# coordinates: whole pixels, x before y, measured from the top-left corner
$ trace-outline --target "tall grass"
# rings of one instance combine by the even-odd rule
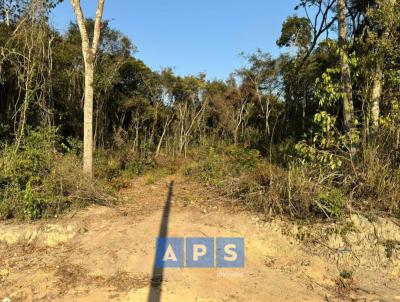
[[[283,163],[272,163],[261,157],[258,151],[235,146],[221,144],[213,147],[209,145],[192,152],[191,157],[197,159],[185,166],[182,170],[185,175],[196,178],[206,184],[215,188],[220,192],[236,200],[237,204],[250,210],[264,213],[270,215],[284,215],[293,218],[338,220],[350,212],[358,211],[366,213],[373,211],[379,211],[393,215],[399,215],[400,197],[398,190],[400,186],[400,174],[398,166],[378,148],[365,148],[342,165],[333,168],[329,165],[307,163],[299,164],[293,159]]]

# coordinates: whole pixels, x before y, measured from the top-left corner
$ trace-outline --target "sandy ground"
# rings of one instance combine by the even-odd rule
[[[57,219],[26,224],[0,224],[0,300],[7,297],[12,301],[138,301],[205,302],[224,301],[400,301],[400,282],[393,262],[390,271],[370,268],[359,265],[355,269],[352,265],[353,258],[347,261],[339,261],[336,254],[344,252],[338,249],[330,254],[331,247],[324,248],[316,243],[312,246],[299,239],[299,233],[292,232],[293,225],[280,221],[265,221],[258,216],[237,211],[226,205],[227,201],[198,184],[179,178],[170,177],[158,180],[154,185],[147,185],[145,178],[136,179],[130,187],[120,192],[123,200],[118,206],[112,208],[96,206]],[[159,236],[162,217],[168,220],[168,237],[244,237],[246,246],[246,263],[244,269],[166,269],[162,272],[153,270],[155,253],[155,239]],[[340,273],[349,266],[354,274],[351,280],[340,279]],[[169,187],[173,179],[171,208],[165,213]]]

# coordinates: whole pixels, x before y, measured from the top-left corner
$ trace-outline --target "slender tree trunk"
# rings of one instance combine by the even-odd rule
[[[343,99],[343,110],[344,128],[348,131],[354,127],[354,110],[352,88],[351,74],[350,67],[348,63],[348,59],[346,47],[347,43],[346,11],[346,0],[338,0],[338,16],[339,38],[340,61],[341,75],[341,80]]]
[[[376,67],[375,72],[373,76],[373,80],[371,92],[371,100],[372,104],[371,113],[372,127],[374,131],[379,127],[380,107],[380,102],[382,94],[382,90],[383,72],[381,67],[379,63]]]
[[[383,65],[384,57],[381,51],[378,49],[378,61],[375,68],[373,76],[373,81],[371,91],[371,103],[372,101],[371,113],[372,127],[375,132],[379,126],[380,108],[380,104],[382,96],[383,86],[383,69],[384,69]],[[387,12],[392,12],[396,4],[396,0],[385,0],[379,3],[383,5]],[[382,35],[382,39],[384,40],[388,39],[390,33],[390,29],[386,26]]]
[[[83,173],[91,178],[92,178],[93,174],[93,149],[94,151],[93,142],[93,112],[94,78],[94,67],[92,62],[87,62],[85,65],[85,91],[84,114],[84,140],[83,169]]]
[[[155,115],[154,120],[152,124],[152,127],[151,132],[149,137],[149,141],[152,149],[155,144],[154,140],[156,129],[156,127],[158,123],[158,112],[160,104],[157,102],[155,102]]]
[[[93,41],[91,46],[90,43],[84,17],[79,0],[71,0],[71,3],[74,9],[81,36],[82,44],[82,50],[85,68],[85,90],[84,94],[85,98],[84,103],[84,144],[83,167],[83,172],[89,179],[93,178],[93,108],[94,84],[94,68],[95,56],[99,45],[101,28],[101,23],[104,6],[104,0],[98,0],[98,5],[96,13]]]
[[[156,150],[155,157],[156,158],[158,157],[161,150],[162,144],[167,131],[168,126],[169,126],[172,121],[174,116],[172,116],[171,119],[167,118],[167,120],[164,126],[163,131],[161,136]]]

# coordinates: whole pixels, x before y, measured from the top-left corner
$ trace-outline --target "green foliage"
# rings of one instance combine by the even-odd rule
[[[298,7],[308,8],[309,18],[289,16],[284,23],[278,45],[291,48],[289,53],[276,57],[260,50],[245,56],[246,64],[225,80],[208,80],[205,74],[177,76],[170,67],[157,73],[133,55],[136,49],[130,40],[106,21],[102,25],[101,39],[95,69],[94,121],[96,152],[95,174],[97,178],[106,180],[119,188],[134,177],[152,172],[146,181],[151,185],[160,174],[175,173],[178,161],[189,156],[189,161],[182,170],[184,175],[193,176],[235,198],[253,210],[304,218],[312,217],[337,219],[346,213],[346,199],[354,208],[391,213],[400,213],[398,188],[400,184],[400,97],[399,6],[391,7],[391,1],[347,1],[348,10],[361,22],[348,22],[349,31],[346,46],[338,47],[338,41],[323,37],[334,29],[335,19],[334,1],[301,0]],[[33,219],[52,216],[74,206],[104,201],[105,195],[82,177],[80,158],[83,150],[82,95],[84,83],[80,32],[77,24],[71,24],[65,33],[56,32],[48,22],[47,15],[29,8],[29,1],[12,1],[11,24],[5,24],[4,16],[0,14],[0,143],[0,218],[17,218]],[[340,62],[350,65],[351,94],[354,107],[354,128],[347,132],[343,116],[343,80]],[[371,126],[371,99],[373,87],[379,79],[382,87],[379,103],[379,127]],[[44,126],[57,125],[59,132],[54,129],[25,130]],[[94,20],[87,19],[87,28],[93,31]],[[58,1],[45,1],[49,9]],[[382,71],[381,78],[376,75],[377,69]]]
[[[317,197],[313,201],[311,205],[311,210],[321,217],[331,219],[337,219],[342,217],[344,213],[346,200],[343,193],[339,189],[335,189],[328,192],[320,192]]]
[[[283,46],[288,47],[294,46],[296,47],[307,48],[311,42],[312,36],[312,27],[309,20],[304,17],[293,16],[289,16],[283,24],[282,29],[281,35],[277,43],[278,46],[283,47]]]
[[[190,174],[195,174],[199,175],[201,179],[207,183],[217,186],[222,186],[227,177],[238,177],[244,172],[256,168],[261,162],[261,158],[259,153],[257,150],[247,149],[233,145],[222,145],[215,147],[210,147],[198,154],[199,158],[198,164],[195,166],[188,166],[183,173],[187,175]]]
[[[51,166],[56,158],[56,154],[55,145],[58,139],[55,128],[48,128],[46,129],[39,129],[38,131],[30,130],[27,135],[20,144],[4,145],[0,153],[0,179],[2,183],[7,184],[13,183],[19,185],[21,188],[25,188],[29,182],[37,182],[44,178],[51,170]]]
[[[340,227],[337,233],[341,235],[341,236],[345,236],[350,233],[354,233],[358,231],[359,231],[356,227],[354,223],[355,222],[349,221],[344,224],[345,225],[340,226]]]
[[[81,166],[80,161],[74,153],[62,154],[56,150],[62,148],[55,128],[44,128],[36,130],[29,130],[23,140],[18,144],[4,145],[0,152],[0,219],[16,218],[21,219],[36,219],[55,216],[62,213],[70,207],[80,207],[92,203],[107,203],[113,199],[104,186],[98,187],[95,182],[92,186],[81,173]]]
[[[0,191],[0,220],[5,219],[11,219],[17,217],[24,218],[24,206],[22,201],[24,197],[19,185],[14,183],[6,184],[2,183]]]
[[[315,98],[318,99],[320,111],[315,113],[313,121],[313,127],[309,134],[309,141],[303,140],[295,145],[295,155],[294,159],[295,163],[303,165],[310,164],[315,168],[327,168],[334,171],[342,167],[344,160],[348,160],[347,156],[352,155],[354,145],[360,144],[360,132],[356,127],[345,133],[339,130],[338,118],[330,113],[338,104],[342,97],[338,86],[337,79],[339,72],[339,68],[328,68],[316,82]],[[354,125],[358,126],[358,121],[354,120]]]
[[[319,106],[322,108],[332,108],[336,105],[342,95],[339,91],[338,83],[333,80],[333,78],[337,78],[340,74],[340,68],[329,68],[320,76],[322,77],[317,78],[315,84],[316,84],[315,95],[319,102]]]
[[[148,171],[149,171],[155,167],[155,164],[152,158],[148,157],[146,158],[142,158],[136,159],[129,163],[127,165],[124,172],[125,173],[127,177],[133,177],[142,175]]]
[[[33,220],[31,219],[36,219],[41,218],[43,209],[43,205],[41,203],[37,198],[32,190],[31,183],[32,182],[28,182],[26,186],[26,187],[24,195],[24,213],[27,218]]]
[[[294,148],[295,150],[295,162],[299,163],[303,165],[310,163],[315,166],[323,165],[328,167],[332,170],[334,170],[342,165],[342,160],[336,155],[337,147],[340,143],[336,138],[335,123],[336,119],[323,110],[315,115],[314,122],[317,130],[313,133],[312,144],[309,144],[304,140],[296,144]]]
[[[146,178],[146,185],[154,185],[156,183],[156,179],[155,175],[148,175]]]
[[[381,126],[393,133],[396,133],[400,124],[400,104],[397,99],[389,103],[390,109],[389,113],[385,116],[380,117],[380,122]],[[399,74],[399,78],[400,80],[400,76]]]
[[[252,149],[248,149],[240,147],[236,145],[232,145],[227,148],[226,153],[229,157],[229,161],[236,162],[236,173],[240,173],[241,171],[255,168],[260,164],[261,160],[260,152],[258,150]]]
[[[224,163],[222,155],[216,152],[215,148],[210,147],[206,156],[199,164],[198,168],[199,170],[201,179],[207,183],[219,186],[223,184],[223,180],[222,175],[226,173],[227,166],[224,166]]]
[[[70,153],[78,155],[83,154],[83,142],[80,140],[76,138],[72,137],[67,137],[65,143],[61,143],[61,147],[68,153]]]

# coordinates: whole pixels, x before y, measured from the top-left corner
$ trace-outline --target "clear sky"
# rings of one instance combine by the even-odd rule
[[[239,56],[240,52],[252,53],[258,48],[275,55],[280,54],[276,42],[280,34],[281,26],[286,17],[295,13],[294,8],[300,0],[105,0],[105,19],[111,20],[111,26],[119,30],[130,38],[139,50],[136,56],[141,59],[152,68],[156,70],[166,67],[172,67],[178,75],[197,74],[205,71],[210,79],[215,78],[225,79],[230,73],[243,64],[243,60]],[[52,22],[59,30],[65,30],[70,21],[76,21],[69,0],[65,0],[53,11]],[[80,0],[86,17],[94,17],[96,8],[97,0]]]

